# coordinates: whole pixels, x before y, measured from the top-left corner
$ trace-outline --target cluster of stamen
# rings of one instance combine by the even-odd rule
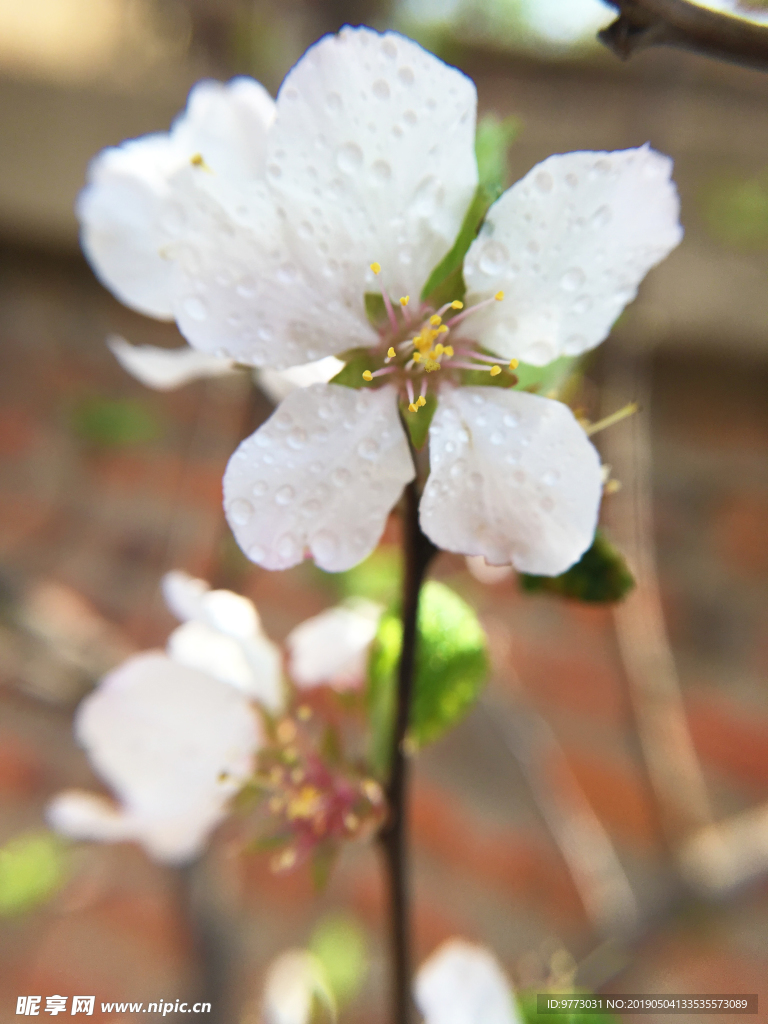
[[[477,350],[473,342],[464,340],[457,346],[447,343],[450,332],[469,316],[494,302],[504,300],[504,292],[498,291],[494,297],[467,308],[459,299],[446,303],[437,311],[423,303],[414,317],[409,308],[410,296],[399,298],[400,320],[397,315],[395,306],[386,291],[382,289],[382,297],[387,315],[388,325],[381,329],[381,348],[387,347],[382,367],[375,370],[365,370],[362,375],[367,384],[378,377],[398,375],[408,401],[408,412],[415,413],[426,404],[428,389],[428,375],[441,370],[467,370],[488,372],[493,378],[503,371],[495,358]],[[376,276],[381,272],[381,265],[375,261],[369,266]],[[507,366],[511,371],[517,368],[519,362],[513,358]]]

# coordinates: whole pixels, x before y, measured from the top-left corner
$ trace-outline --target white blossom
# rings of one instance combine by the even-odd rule
[[[510,984],[494,955],[484,947],[455,938],[444,942],[419,969],[414,982],[414,995],[417,1006],[424,1018],[424,1024],[523,1024]]]
[[[383,611],[382,605],[360,600],[353,603],[333,607],[303,622],[288,635],[285,643],[289,653],[289,673],[294,683],[302,690],[326,683],[339,691],[359,688],[365,681],[370,646],[376,635],[379,620]]]
[[[322,965],[316,956],[304,949],[290,949],[278,956],[270,965],[265,980],[262,1005],[264,1024],[309,1024],[313,1019],[313,1007],[318,1003],[326,1008],[328,1017],[335,1020],[336,1016],[335,1002]]]
[[[289,73],[273,105],[259,85],[240,78],[225,86],[199,85],[170,134],[127,143],[96,158],[80,202],[84,247],[101,278],[127,303],[154,316],[173,316],[189,344],[200,352],[269,371],[283,371],[355,349],[366,349],[372,368],[361,391],[321,382],[288,394],[275,414],[234,452],[224,478],[225,513],[247,557],[270,569],[288,568],[310,555],[324,570],[342,571],[361,561],[377,544],[389,513],[415,471],[397,405],[404,399],[407,416],[417,416],[431,394],[439,399],[428,442],[432,470],[420,508],[422,529],[437,545],[529,572],[556,575],[578,560],[593,539],[601,493],[600,462],[584,431],[564,404],[511,389],[459,388],[466,368],[499,373],[495,360],[544,365],[563,355],[581,355],[601,342],[647,272],[681,240],[670,160],[647,147],[612,153],[574,153],[547,158],[493,204],[463,263],[466,297],[434,311],[419,299],[432,270],[452,247],[478,183],[474,151],[476,92],[471,80],[399,35],[348,28],[317,42]],[[366,316],[365,294],[380,293],[388,309],[385,324],[377,330]]]

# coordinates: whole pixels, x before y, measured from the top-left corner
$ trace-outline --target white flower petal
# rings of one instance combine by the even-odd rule
[[[176,120],[170,132],[146,136],[103,151],[90,165],[87,186],[80,194],[77,206],[83,249],[99,278],[125,304],[145,314],[162,319],[172,318],[171,277],[173,271],[166,249],[184,235],[188,210],[169,186],[170,178],[195,155],[202,152],[219,174],[239,184],[259,175],[264,163],[266,133],[274,116],[274,104],[258,82],[237,78],[227,86],[209,82],[200,83],[191,91],[186,111]]]
[[[227,590],[212,590],[206,581],[194,578],[181,570],[174,570],[164,575],[161,586],[166,605],[173,614],[182,621],[194,620],[206,624],[212,628],[237,638],[250,638],[261,634],[260,620],[254,604],[243,596]]]
[[[235,689],[197,671],[185,667],[156,651],[133,656],[104,678],[96,690],[83,701],[76,716],[75,731],[96,770],[117,794],[132,835],[156,857],[172,861],[187,859],[200,851],[209,833],[225,815],[227,800],[251,774],[253,757],[261,742],[260,724],[246,697]]]
[[[76,839],[114,842],[133,838],[133,831],[131,825],[124,812],[104,797],[90,792],[77,790],[68,790],[56,795],[46,808],[46,821],[55,831]]]
[[[274,402],[278,403],[284,399],[288,393],[298,387],[306,387],[314,383],[327,383],[340,372],[344,365],[342,361],[333,356],[328,356],[318,360],[281,371],[269,370],[262,370],[257,372],[257,380],[259,385]]]
[[[561,355],[578,355],[603,341],[623,307],[635,297],[639,285],[649,269],[664,259],[682,238],[677,191],[670,177],[673,161],[647,147],[611,153],[581,152],[552,156],[536,166],[491,207],[479,235],[466,254],[464,269],[468,306],[504,290],[505,299],[468,318],[456,333],[474,339],[505,357],[543,366]]]
[[[311,952],[301,949],[290,949],[279,956],[270,964],[265,980],[263,998],[263,1012],[265,1024],[311,1024],[314,999],[318,999],[331,1010],[331,1016],[335,1019],[335,1005],[321,963]]]
[[[259,702],[272,713],[280,712],[284,704],[284,691],[282,681],[282,662],[279,648],[262,635],[239,639],[215,629],[203,622],[188,621],[173,631],[167,642],[167,653],[175,662],[205,673],[222,682],[233,686]]]
[[[424,1024],[523,1024],[510,985],[496,958],[486,948],[456,938],[442,944],[419,969],[414,984],[414,994],[417,1005],[424,1017]]]
[[[303,263],[324,268],[332,285],[344,280],[345,292],[362,315],[363,292],[380,290],[367,267],[375,260],[383,267],[380,280],[396,298],[404,294],[418,295],[432,269],[453,244],[478,182],[474,152],[476,93],[473,81],[402,36],[391,32],[381,35],[369,29],[347,27],[312,46],[287,76],[277,97],[277,118],[268,142],[267,180],[281,202],[300,243]]]
[[[443,391],[430,430],[430,473],[420,505],[421,528],[439,548],[468,555],[483,555],[491,565],[513,564],[520,572],[556,576],[571,566],[593,542],[602,488],[600,459],[570,410],[562,403],[524,392],[491,387],[468,387]]]
[[[233,361],[206,354],[186,346],[174,349],[146,345],[136,346],[116,334],[107,338],[107,345],[123,368],[144,385],[159,390],[171,390],[195,380],[228,374],[233,371]]]
[[[287,228],[285,208],[276,204],[266,186],[256,182],[247,189],[235,188],[198,168],[187,166],[174,177],[172,187],[188,214],[183,243],[173,247],[173,308],[179,328],[190,344],[202,351],[232,358],[245,364],[282,370],[357,346],[376,343],[378,335],[365,316],[362,290],[358,294],[327,274],[325,264],[302,259],[301,244]]]
[[[350,606],[341,605],[329,609],[303,622],[288,634],[286,643],[289,653],[289,675],[299,688],[308,688],[327,683],[338,691],[357,688],[364,682],[370,645],[375,636],[383,607],[372,602],[360,601]]]
[[[251,560],[269,569],[286,569],[301,562],[308,551],[322,569],[341,572],[363,560],[375,547],[384,529],[387,515],[414,474],[413,464],[398,414],[396,391],[390,387],[356,390],[334,385],[317,384],[291,392],[267,422],[240,445],[228,463],[224,478],[224,511],[239,545]]]

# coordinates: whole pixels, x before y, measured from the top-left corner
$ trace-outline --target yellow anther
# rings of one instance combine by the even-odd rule
[[[408,407],[408,410],[413,413],[417,412],[419,407],[418,406],[418,405],[414,403],[410,403]]]
[[[453,347],[449,345],[450,346],[445,346],[443,350],[446,357],[451,359],[454,355],[454,351]]]
[[[312,709],[308,705],[304,704],[298,707],[296,714],[300,721],[308,721],[312,716]]]
[[[493,378],[501,373],[501,368],[497,365],[492,366],[492,367],[490,371],[490,374]]]
[[[227,781],[230,776],[226,770],[222,770],[217,776],[217,780],[219,783],[223,783]]]
[[[616,493],[621,489],[622,485],[620,481],[614,478],[607,481],[604,488],[604,493],[608,495]]]
[[[344,816],[344,825],[349,832],[354,831],[358,828],[359,824],[359,819],[355,814],[350,812]]]
[[[287,718],[281,721],[277,727],[277,737],[279,742],[283,744],[291,743],[295,739],[297,730],[294,722]]]
[[[272,858],[271,863],[271,867],[274,872],[277,872],[290,869],[295,865],[297,858],[296,850],[288,849]]]
[[[442,324],[438,329],[436,334],[440,334],[447,333],[449,329],[445,324]]]
[[[422,356],[421,352],[417,351],[413,353],[413,360],[416,364],[417,363],[421,362]]]
[[[509,368],[510,370],[514,370],[518,368],[519,364],[519,360],[515,358],[514,358],[510,360],[509,364]]]
[[[192,166],[200,168],[211,173],[211,168],[207,164],[204,159],[201,153],[196,153],[190,158],[190,162]]]
[[[362,375],[364,380],[368,382],[372,381],[372,372],[368,370],[365,370]]]
[[[381,265],[377,262],[373,262],[370,266],[370,268],[375,275],[379,274],[381,270]]]
[[[394,347],[390,346],[387,352],[387,356],[390,358],[395,358],[396,356],[396,351]]]
[[[409,296],[404,296],[399,299],[401,306],[405,307],[408,305],[409,301]]]
[[[426,372],[432,372],[440,369],[440,363],[432,359],[428,359],[425,363],[425,368]]]
[[[287,808],[287,817],[292,820],[301,819],[307,819],[313,817],[320,808],[321,798],[320,792],[314,786],[305,786],[289,802]]]
[[[434,352],[435,356],[438,356],[444,353],[444,346],[439,342],[434,348]]]
[[[464,303],[459,300],[454,300],[451,304],[451,308],[457,310],[462,310]]]
[[[495,294],[494,298],[498,301],[502,301],[504,298],[504,293],[502,289]]]
[[[384,798],[384,794],[382,788],[379,783],[372,779],[367,779],[362,782],[360,789],[371,804],[379,804],[383,802]]]
[[[434,327],[436,327],[442,323],[442,319],[439,315],[435,314],[430,317],[429,323]]]
[[[417,398],[416,402],[416,406],[420,408],[426,405],[426,401],[425,396],[421,395]]]

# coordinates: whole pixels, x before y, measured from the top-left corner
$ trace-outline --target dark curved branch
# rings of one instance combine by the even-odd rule
[[[601,41],[620,58],[627,59],[637,50],[658,45],[666,45],[689,50],[708,56],[768,71],[768,25],[762,25],[705,8],[688,0],[606,0],[619,11],[619,18],[598,34]]]

